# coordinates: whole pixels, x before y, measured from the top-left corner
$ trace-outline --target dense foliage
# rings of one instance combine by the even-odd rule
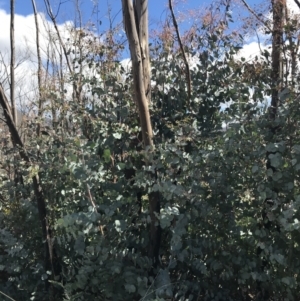
[[[108,61],[112,65],[103,71],[104,62],[110,57],[91,52],[77,63],[93,71],[80,74],[86,96],[85,102],[75,102],[56,90],[46,92],[54,97],[61,121],[49,127],[44,135],[36,136],[34,130],[37,120],[32,120],[27,124],[25,145],[32,162],[30,166],[19,158],[17,150],[8,144],[1,150],[0,291],[16,300],[251,300],[258,300],[267,294],[271,300],[297,300],[299,289],[300,259],[299,210],[300,205],[299,176],[300,165],[299,110],[296,85],[287,83],[284,91],[280,95],[281,104],[277,118],[271,121],[263,102],[269,97],[271,85],[269,53],[265,50],[257,60],[245,63],[237,58],[236,54],[243,42],[241,37],[225,33],[220,24],[225,28],[227,20],[208,30],[205,26],[193,34],[194,43],[185,49],[194,63],[190,71],[193,85],[192,98],[188,99],[181,53],[158,38],[152,44],[152,92],[151,115],[155,136],[155,149],[152,153],[142,148],[138,116],[132,97],[132,75],[121,63]],[[53,265],[51,271],[44,268],[44,246],[31,178],[39,174],[47,204],[50,223],[53,228]],[[149,244],[149,222],[148,195],[153,191],[158,192],[162,204],[158,218],[161,228],[160,263],[154,270],[146,249]],[[274,135],[269,129],[275,124],[279,130]],[[51,289],[44,284],[51,278]],[[267,168],[266,158],[270,160],[271,168]],[[256,76],[249,77],[249,70]]]

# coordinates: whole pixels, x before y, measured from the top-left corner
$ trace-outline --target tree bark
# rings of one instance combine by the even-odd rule
[[[36,47],[37,51],[38,69],[37,75],[38,83],[38,90],[39,94],[38,105],[38,117],[40,118],[42,115],[42,82],[41,78],[42,74],[42,62],[40,48],[39,29],[38,17],[35,0],[32,0],[32,5],[34,13],[35,24],[36,30]],[[37,134],[38,137],[40,134],[40,120],[38,120],[37,129],[36,128]]]
[[[272,0],[273,27],[272,36],[272,69],[271,73],[272,83],[272,92],[270,114],[270,119],[274,121],[276,116],[279,103],[279,93],[281,89],[282,85],[282,53],[283,35],[284,13],[284,9],[285,5],[284,4],[285,0]]]
[[[135,98],[138,109],[141,124],[144,146],[153,148],[153,136],[148,103],[149,99],[147,96],[147,88],[149,96],[150,92],[148,82],[150,78],[150,68],[148,68],[149,61],[149,57],[146,57],[146,51],[142,54],[142,44],[145,49],[145,41],[139,39],[138,28],[146,28],[140,24],[143,22],[147,22],[147,16],[137,11],[137,5],[133,6],[132,0],[122,0],[123,4],[123,14],[125,29],[129,43],[132,63],[132,67],[134,86]],[[147,7],[147,1],[143,0],[138,0],[133,3],[139,2],[140,9]],[[147,37],[147,34],[143,34],[141,38]],[[148,70],[148,72],[144,74],[144,70]],[[146,19],[141,19],[144,15]],[[137,18],[140,14],[140,19]]]
[[[148,40],[148,0],[122,0],[124,26],[129,43],[132,63],[132,67],[134,87],[134,98],[138,108],[140,123],[142,131],[143,143],[146,150],[151,151],[154,149],[153,134],[149,109],[149,104],[151,97],[151,77],[149,51]],[[149,208],[151,220],[150,231],[150,243],[148,252],[148,256],[152,259],[154,268],[159,262],[159,252],[161,236],[161,229],[156,214],[159,214],[160,210],[160,204],[159,195],[156,191],[149,194]]]
[[[143,71],[143,77],[146,97],[147,97],[149,104],[151,101],[151,72],[150,57],[149,50],[148,19],[148,1],[134,0],[134,6],[136,22],[137,32],[140,43]]]
[[[282,58],[283,36],[284,14],[285,0],[272,0],[273,27],[272,34],[272,53],[271,76],[272,84],[271,105],[269,109],[269,119],[270,123],[269,132],[270,130],[269,142],[274,143],[276,140],[276,136],[281,129],[273,123],[278,115],[278,108],[280,104],[279,94],[282,88],[283,75],[282,71]],[[271,233],[274,231],[280,231],[280,229],[276,223],[274,223],[268,219],[268,210],[274,203],[273,198],[276,198],[279,192],[279,188],[273,183],[273,179],[271,178],[267,180],[269,181],[273,193],[273,197],[267,197],[264,201],[262,213],[263,227]],[[257,247],[257,254],[262,261],[261,268],[261,272],[265,273],[266,267],[270,264],[268,258],[264,255],[264,251],[261,247]],[[261,300],[269,300],[270,296],[268,289],[264,289],[261,281],[258,281],[258,288]],[[271,169],[275,174],[276,168],[271,164],[270,155],[275,153],[267,151],[266,154],[266,170]]]
[[[10,71],[10,96],[11,104],[12,116],[15,124],[17,124],[17,112],[15,102],[15,74],[14,70],[15,66],[15,39],[14,35],[15,31],[14,24],[15,6],[15,2],[16,1],[12,0],[10,2],[10,48],[11,52]]]
[[[187,88],[189,100],[191,100],[192,89],[191,78],[190,70],[189,65],[182,41],[180,35],[178,25],[174,12],[172,2],[172,0],[169,0],[169,10],[170,8],[173,23],[176,33],[178,42],[179,44],[186,70],[185,69],[186,77]]]

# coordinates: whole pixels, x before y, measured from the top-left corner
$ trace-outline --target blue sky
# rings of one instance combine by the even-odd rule
[[[118,14],[116,20],[120,21],[122,16],[121,9],[121,0],[98,0],[98,16],[101,20],[104,28],[108,23],[107,16],[108,4],[111,8],[113,17]],[[149,21],[151,27],[156,25],[159,21],[164,19],[167,8],[167,0],[149,0]],[[59,2],[62,2],[59,13],[59,21],[63,22],[67,20],[72,20],[74,17],[74,0],[49,0],[53,8],[53,12],[56,12]],[[210,0],[186,0],[179,6],[175,6],[175,11],[179,12],[188,10],[189,9],[197,9],[206,7],[215,1]],[[25,16],[32,14],[32,7],[31,0],[15,0],[15,10],[17,14]],[[84,21],[92,20],[95,16],[92,15],[93,0],[79,0]],[[8,13],[11,5],[9,0],[0,0],[0,8],[4,9]],[[42,0],[36,0],[38,11],[45,12],[44,1]],[[248,4],[252,6],[252,5],[261,3],[263,1],[255,0],[247,0]]]
[[[18,64],[16,75],[20,89],[18,91],[27,98],[34,97],[32,94],[36,85],[36,59],[35,28],[31,0],[15,0],[16,4],[15,33],[15,37],[17,54],[16,56]],[[118,13],[115,25],[122,20],[121,4],[122,0],[79,0],[84,24],[88,21],[93,21],[96,16],[92,14],[93,1],[98,3],[98,20],[101,20],[103,24],[98,28],[101,33],[106,32],[108,21],[107,16],[108,4],[111,5],[111,15],[114,16]],[[7,67],[10,57],[9,14],[10,8],[10,0],[0,0],[0,50],[1,56]],[[169,13],[167,5],[167,0],[149,0],[149,19],[150,27],[160,29],[159,27]],[[60,25],[60,31],[64,32],[66,21],[74,21],[74,4],[75,0],[61,0],[61,5],[59,15],[57,20]],[[200,9],[202,13],[204,8],[214,4],[214,0],[180,0],[184,3],[179,6],[174,5],[175,11],[177,17],[183,12],[187,10],[193,10]],[[247,36],[244,47],[240,52],[240,56],[250,59],[259,53],[259,47],[255,36]],[[44,55],[49,44],[47,28],[41,27],[41,41],[41,47]],[[235,22],[232,26],[235,28],[239,26],[237,21],[240,14],[245,15],[245,10],[241,4],[239,8],[233,6],[233,18]],[[271,0],[262,1],[260,0],[246,0],[251,7],[255,8],[255,4],[260,4],[267,5]],[[37,5],[39,12],[45,13],[44,0],[36,0]],[[181,30],[187,29],[189,23],[197,22],[191,19],[179,24]],[[57,5],[60,0],[50,0],[54,14],[56,13]],[[6,69],[0,64],[0,80],[6,76]],[[124,55],[123,59],[128,59],[130,56],[128,50]],[[241,0],[232,0],[235,4]],[[292,4],[295,0],[287,0]],[[51,22],[46,23],[51,26]],[[42,16],[39,17],[43,20]]]
[[[149,0],[149,13],[151,19],[159,20],[164,13],[166,7],[167,1],[161,0]],[[113,15],[120,11],[121,7],[121,0],[99,0],[99,16],[105,16],[107,12],[108,4],[111,6]],[[31,0],[15,0],[16,14],[27,15],[32,13],[32,9]],[[72,18],[73,12],[73,0],[61,0],[62,4],[61,3],[60,16]],[[89,19],[91,15],[92,5],[94,1],[90,0],[80,0],[81,5],[85,19]],[[185,8],[190,9],[202,7],[202,6],[211,2],[211,1],[188,0],[184,5]],[[8,12],[9,10],[9,0],[0,1],[0,7]],[[40,10],[43,11],[45,10],[43,0],[36,0],[37,5]],[[58,0],[50,0],[50,1],[54,11],[56,6],[57,8],[59,2]]]
[[[109,24],[107,14],[109,6],[111,9],[111,17],[116,16],[114,26],[122,21],[121,0],[78,0],[79,2],[84,25],[89,21],[97,24],[97,29],[98,33],[106,33]],[[33,12],[31,0],[15,0],[16,26],[16,49],[23,49],[31,43],[31,51],[34,51],[35,39],[35,27],[33,19]],[[149,0],[149,21],[150,29],[160,29],[168,13],[169,16],[168,0]],[[10,0],[0,0],[0,23],[1,27],[0,38],[0,52],[8,54],[9,50],[9,22]],[[61,3],[57,20],[58,24],[64,25],[66,21],[74,21],[76,0],[49,0],[54,14],[56,14],[60,2]],[[175,3],[180,1],[180,5],[174,4],[174,9],[178,20],[181,13],[190,10],[197,10],[201,13],[208,7],[220,2],[220,0],[215,1],[211,0],[173,0]],[[235,22],[231,25],[231,29],[240,27],[241,22],[237,21],[241,12],[244,16],[246,12],[240,0],[232,0],[233,19]],[[186,19],[185,23],[179,22],[180,31],[188,30],[192,24],[198,24],[198,20],[192,19]],[[44,4],[44,0],[35,0],[39,12],[45,13],[46,11]],[[248,4],[254,8],[256,4],[269,2],[270,0],[263,2],[259,0],[248,0]],[[251,52],[259,52],[258,47],[253,43],[250,48]],[[125,50],[124,58],[131,56]],[[98,8],[93,10],[93,6],[96,1]],[[96,19],[102,22],[101,26],[95,21]],[[247,37],[246,43],[250,43],[249,37]],[[239,1],[241,6],[236,6]],[[201,20],[198,25],[201,26]],[[120,38],[124,39],[125,35]]]

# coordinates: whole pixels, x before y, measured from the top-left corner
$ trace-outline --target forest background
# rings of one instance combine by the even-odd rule
[[[0,101],[1,107],[0,198],[0,296],[5,300],[297,300],[299,294],[300,252],[299,217],[300,197],[299,84],[300,4],[298,0],[274,0],[262,3],[222,0],[197,6],[196,1],[150,2],[145,0],[99,1],[27,1],[19,2],[1,2],[0,19],[3,23],[0,38]]]

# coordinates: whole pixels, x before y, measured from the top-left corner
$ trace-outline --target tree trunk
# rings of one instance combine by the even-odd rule
[[[138,109],[141,124],[144,146],[153,148],[153,135],[148,104],[150,97],[150,70],[149,55],[147,58],[146,55],[147,51],[142,52],[142,45],[145,49],[145,44],[149,44],[143,39],[149,36],[147,34],[142,34],[140,40],[138,28],[144,28],[143,33],[145,30],[146,25],[141,25],[142,21],[147,23],[148,18],[147,15],[147,8],[142,15],[142,13],[137,11],[137,1],[140,9],[147,7],[147,1],[141,0],[134,1],[134,6],[131,0],[122,0],[123,6],[123,14],[125,29],[129,43],[132,63],[132,68],[134,85],[135,99]],[[139,15],[141,19],[137,19]],[[145,69],[147,73],[143,73]]]
[[[271,105],[269,109],[270,133],[268,142],[272,143],[276,142],[276,136],[280,130],[280,128],[274,124],[276,118],[278,113],[278,108],[280,104],[279,94],[282,88],[283,75],[282,64],[283,29],[284,21],[284,16],[285,0],[272,0],[273,27],[272,34],[272,65],[271,74],[272,86]],[[273,197],[267,197],[264,201],[262,213],[263,225],[264,228],[271,233],[274,231],[280,231],[277,225],[268,219],[268,212],[270,207],[274,205],[274,199],[276,199],[279,192],[278,187],[273,183],[273,179],[271,178],[267,180],[269,181],[272,191]],[[264,250],[259,247],[258,246],[257,253],[262,261],[261,269],[264,274],[266,269],[270,262],[264,254]],[[258,280],[258,288],[261,300],[269,300],[270,296],[268,289],[263,287],[262,283]],[[275,174],[276,168],[271,164],[270,155],[275,152],[266,152],[266,170],[271,169]]]
[[[10,48],[11,52],[10,71],[10,94],[11,104],[12,116],[15,124],[17,125],[17,112],[15,102],[15,74],[14,70],[15,66],[15,39],[14,35],[15,31],[14,26],[15,2],[16,1],[12,0],[10,2]]]
[[[191,77],[189,65],[182,41],[180,35],[178,25],[174,12],[172,2],[172,0],[169,0],[169,8],[171,12],[171,15],[174,27],[176,32],[177,38],[180,48],[185,66],[186,79],[188,95],[189,101],[191,101],[192,86],[191,81]]]
[[[143,77],[146,97],[147,97],[149,104],[151,101],[151,74],[150,57],[149,50],[148,19],[148,1],[134,0],[134,9],[135,13],[136,23],[137,32],[140,44],[141,53],[143,70]]]
[[[282,51],[283,35],[284,13],[284,9],[285,5],[284,4],[285,0],[272,0],[273,27],[272,36],[272,69],[271,73],[272,83],[272,95],[271,100],[270,119],[274,121],[276,116],[279,103],[279,93],[281,89],[282,85]]]
[[[40,182],[39,176],[36,175],[32,177],[35,197],[37,202],[37,206],[42,229],[45,251],[44,255],[45,257],[45,271],[52,271],[53,278],[55,275],[55,270],[54,266],[59,266],[53,262],[53,257],[54,251],[52,243],[53,239],[52,238],[51,229],[48,220],[46,204],[44,197],[42,188]],[[0,83],[0,104],[3,110],[5,120],[10,132],[12,140],[14,145],[18,146],[20,156],[29,166],[31,163],[30,159],[24,147],[24,145],[14,122],[7,98],[6,97],[2,86]],[[50,286],[50,282],[46,281],[46,286],[47,290]]]
[[[148,41],[148,0],[122,0],[124,25],[129,44],[131,56],[134,87],[134,98],[138,108],[140,123],[142,131],[143,143],[145,148],[150,151],[154,150],[153,134],[149,109],[149,104],[151,97],[151,80],[150,63]],[[161,229],[155,213],[159,214],[160,210],[159,194],[156,191],[149,194],[149,208],[151,220],[150,231],[150,244],[148,252],[148,256],[152,259],[154,267],[157,266],[159,258],[159,251],[161,236]]]
[[[38,103],[38,120],[37,127],[36,132],[37,130],[37,136],[41,135],[40,134],[40,119],[42,115],[42,78],[41,80],[42,74],[42,62],[40,48],[39,29],[38,17],[35,0],[31,0],[34,13],[34,17],[36,30],[36,47],[37,51],[38,69],[37,75],[38,83],[39,98]]]

